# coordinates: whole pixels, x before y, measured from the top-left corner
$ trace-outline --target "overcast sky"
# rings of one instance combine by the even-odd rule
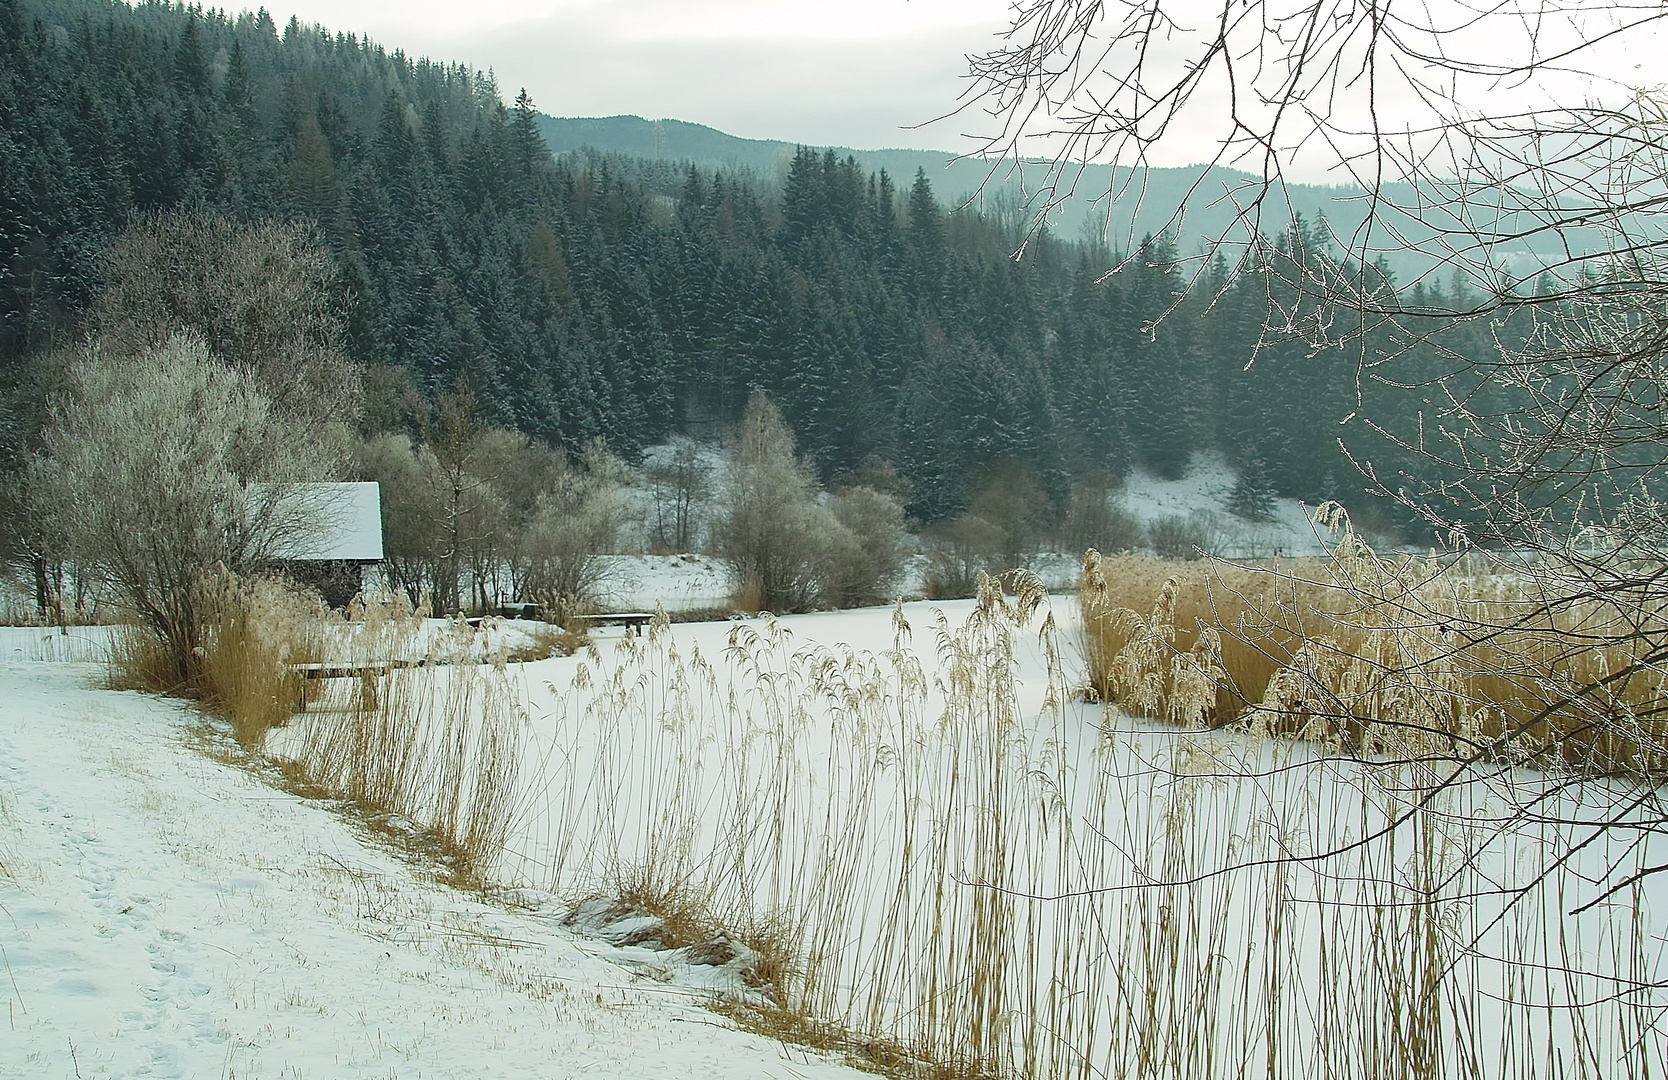
[[[966,86],[966,55],[993,49],[1007,25],[1013,0],[400,0],[275,0],[270,10],[280,26],[293,14],[336,31],[366,33],[384,46],[495,71],[506,101],[525,86],[541,111],[558,116],[636,115],[692,121],[745,137],[870,149],[901,147],[976,152],[991,122],[976,109],[933,122],[956,108]],[[1660,87],[1668,74],[1662,37],[1650,31],[1629,33],[1580,58],[1581,69],[1595,76],[1573,80],[1561,74],[1456,87],[1463,97],[1508,113],[1541,101],[1539,82],[1564,102],[1625,96],[1632,86]],[[1540,34],[1544,46],[1587,21],[1614,18],[1583,0],[1541,0],[1567,9],[1563,19],[1529,22],[1496,16],[1424,46],[1472,53],[1486,64],[1520,52],[1525,35]],[[1208,161],[1223,132],[1229,104],[1223,85],[1204,85],[1150,161],[1164,166]],[[1372,85],[1377,119],[1387,131],[1420,126],[1424,112],[1387,72]],[[1358,146],[1317,139],[1287,164],[1289,176],[1340,183],[1336,153],[1374,145],[1370,139]],[[1453,0],[1433,0],[1412,10],[1444,27],[1467,9]],[[1159,42],[1157,53],[1178,50],[1188,33],[1173,33]],[[1338,100],[1364,95],[1367,85],[1356,79]]]
[[[1006,24],[1007,0],[482,0],[278,0],[268,8],[281,27],[291,14],[334,30],[366,33],[386,47],[495,70],[506,99],[525,85],[540,111],[559,116],[637,115],[703,123],[740,136],[870,149],[898,147],[968,150],[974,146],[957,134],[978,124],[969,117],[916,127],[955,108],[964,85],[965,53],[988,49]]]

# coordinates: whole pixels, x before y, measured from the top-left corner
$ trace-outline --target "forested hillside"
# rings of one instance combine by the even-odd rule
[[[1073,476],[1140,465],[1175,475],[1194,448],[1218,447],[1268,490],[1310,500],[1359,492],[1364,484],[1337,444],[1342,434],[1392,475],[1396,456],[1359,424],[1339,426],[1369,396],[1414,430],[1413,394],[1392,388],[1439,354],[1406,354],[1389,382],[1359,354],[1274,346],[1252,358],[1270,295],[1288,275],[1251,271],[1224,289],[1226,267],[1174,309],[1186,274],[1168,240],[1151,240],[1128,270],[1101,280],[1115,254],[1043,236],[1016,262],[1013,225],[943,208],[924,173],[898,179],[810,149],[795,155],[779,184],[594,153],[552,158],[525,93],[506,107],[491,76],[292,21],[280,30],[269,16],[91,0],[0,0],[0,350],[7,365],[77,338],[80,318],[98,285],[100,252],[135,216],[191,205],[239,218],[311,221],[334,255],[349,308],[347,354],[371,368],[402,372],[425,397],[466,384],[494,420],[574,451],[597,435],[626,457],[681,430],[713,436],[735,421],[754,389],[773,396],[824,480],[834,481],[876,453],[913,482],[911,512],[924,523],[957,513],[998,467],[1021,467],[1060,503]],[[1334,273],[1316,228],[1280,244],[1313,273]],[[408,423],[386,385],[371,393],[370,426]]]

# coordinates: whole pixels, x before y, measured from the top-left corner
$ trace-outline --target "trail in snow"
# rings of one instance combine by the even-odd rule
[[[687,1077],[827,1077],[860,1075],[828,1059],[734,1029],[706,1009],[675,958],[662,954],[655,965],[561,927],[556,906],[514,908],[429,882],[383,846],[363,839],[326,807],[277,791],[246,771],[191,748],[201,720],[181,704],[91,688],[98,671],[87,664],[0,662],[0,858],[14,878],[0,878],[0,992],[8,1002],[0,1038],[0,1077]]]

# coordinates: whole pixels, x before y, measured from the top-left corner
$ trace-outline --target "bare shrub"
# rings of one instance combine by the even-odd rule
[[[1012,462],[1005,462],[996,466],[986,478],[969,506],[968,513],[994,527],[997,540],[997,560],[987,569],[994,574],[1029,567],[1043,538],[1049,533],[1053,518],[1053,509],[1047,493],[1034,469],[1028,465]]]
[[[1167,515],[1149,521],[1146,528],[1146,545],[1160,558],[1194,560],[1222,551],[1224,538],[1220,520],[1212,512],[1203,510],[1196,510],[1186,515]]]
[[[424,441],[415,445],[403,434],[382,435],[362,442],[357,454],[359,474],[378,480],[384,492],[386,567],[390,580],[414,601],[433,596],[444,610],[492,611],[505,602],[545,602],[556,596],[595,598],[608,568],[597,556],[614,552],[627,514],[622,492],[624,468],[598,440],[574,463],[561,452],[507,430],[486,426],[477,415],[470,395],[443,395]]]
[[[1067,513],[1059,532],[1061,542],[1067,551],[1082,552],[1092,548],[1104,552],[1133,551],[1143,540],[1142,526],[1135,516],[1113,501],[1118,482],[1108,473],[1090,473],[1073,482]]]
[[[338,452],[344,449],[345,425],[354,420],[359,410],[360,371],[342,352],[341,291],[330,252],[309,225],[271,221],[249,226],[209,212],[196,211],[144,217],[116,239],[105,255],[105,284],[90,314],[92,336],[106,353],[139,361],[182,333],[203,342],[208,352],[247,377],[271,403],[274,412],[289,418],[302,442],[330,441]]]
[[[893,496],[862,486],[846,488],[833,497],[827,508],[831,520],[825,528],[818,569],[820,600],[837,608],[883,603],[894,598],[902,571],[906,540],[902,507]]]
[[[802,611],[815,607],[819,597],[818,565],[819,543],[814,483],[809,468],[795,458],[793,436],[775,405],[762,394],[754,394],[733,440],[721,518],[717,531],[717,545],[739,587],[756,581],[757,605],[743,610]]]
[[[431,451],[414,444],[407,434],[390,433],[369,439],[356,446],[355,474],[379,484],[384,519],[384,550],[383,573],[389,585],[404,592],[411,603],[417,603],[433,592],[432,570],[441,548],[437,525],[440,518],[438,468]]]
[[[54,405],[43,454],[31,466],[32,489],[82,571],[109,579],[127,611],[162,642],[172,666],[160,683],[181,688],[195,683],[202,630],[210,621],[200,607],[199,578],[219,565],[240,574],[266,562],[312,528],[328,509],[296,485],[330,475],[337,463],[332,445],[305,441],[246,374],[215,361],[199,341],[175,337],[153,352],[130,362],[92,348],[71,365],[72,391]]]
[[[559,463],[545,480],[523,544],[522,557],[526,563],[524,592],[529,596],[595,599],[598,589],[604,584],[607,564],[596,556],[616,552],[626,514],[623,490],[624,468],[599,439],[591,444],[577,464]]]
[[[923,535],[927,548],[927,567],[923,583],[924,592],[931,599],[961,598],[973,595],[980,575],[997,571],[1001,564],[1002,538],[1000,528],[969,512],[949,522],[931,526]]]

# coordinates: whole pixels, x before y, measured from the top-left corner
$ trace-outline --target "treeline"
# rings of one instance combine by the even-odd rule
[[[416,431],[426,400],[467,390],[487,420],[576,454],[599,438],[625,460],[679,432],[714,435],[736,423],[756,391],[776,401],[821,482],[834,487],[873,454],[909,480],[909,514],[923,524],[954,519],[996,478],[1020,472],[1064,515],[1074,478],[1119,475],[1136,463],[1173,477],[1196,448],[1219,447],[1243,471],[1248,515],[1274,495],[1352,500],[1364,483],[1337,443],[1341,433],[1392,476],[1401,450],[1368,428],[1338,423],[1367,409],[1417,425],[1418,396],[1399,389],[1442,364],[1442,349],[1404,353],[1388,368],[1377,354],[1276,345],[1255,354],[1271,299],[1307,320],[1304,294],[1328,274],[1364,278],[1378,271],[1331,264],[1318,227],[1279,238],[1280,258],[1227,281],[1225,264],[1183,298],[1188,271],[1171,239],[1151,239],[1121,274],[1103,277],[1119,254],[1042,235],[1012,258],[1021,236],[1000,217],[943,208],[924,174],[901,181],[812,150],[800,150],[779,182],[593,156],[552,160],[525,93],[506,108],[490,75],[386,50],[368,40],[254,14],[102,0],[0,0],[0,353],[9,365],[85,334],[84,317],[101,284],[101,254],[134,217],[188,206],[238,219],[311,222],[331,251],[347,311],[341,351],[369,372],[362,431]],[[1448,353],[1487,346],[1482,333],[1444,341]]]

